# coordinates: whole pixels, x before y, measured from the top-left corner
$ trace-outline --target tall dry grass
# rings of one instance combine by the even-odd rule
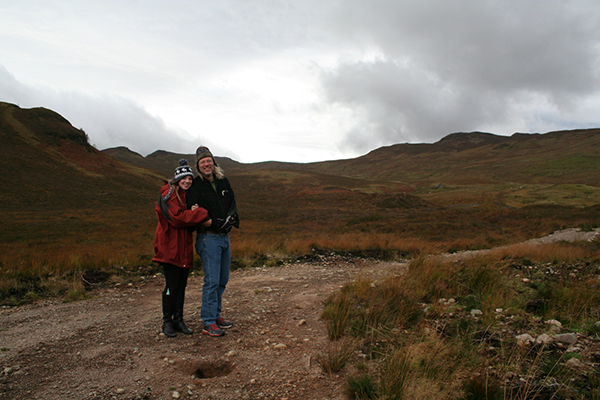
[[[3,240],[0,244],[0,304],[17,304],[41,297],[63,295],[73,298],[78,296],[91,286],[86,282],[85,277],[91,271],[95,271],[104,276],[115,274],[131,274],[140,269],[147,271],[153,252],[153,239],[156,223],[152,216],[128,210],[117,210],[100,213],[89,211],[73,212],[62,214],[45,215],[37,219],[33,218],[23,229],[19,229],[19,220],[9,218],[0,220],[6,229],[1,233]]]

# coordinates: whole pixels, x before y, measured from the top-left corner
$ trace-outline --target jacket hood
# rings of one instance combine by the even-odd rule
[[[163,198],[167,195],[170,190],[170,184],[166,181],[164,181],[163,185],[160,190],[160,194]]]

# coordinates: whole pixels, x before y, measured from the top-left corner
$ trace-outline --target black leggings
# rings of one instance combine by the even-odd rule
[[[165,278],[165,288],[162,294],[166,295],[175,296],[176,298],[184,295],[187,284],[188,275],[190,270],[188,268],[184,268],[178,267],[174,265],[165,263],[160,263],[163,267],[164,274]]]

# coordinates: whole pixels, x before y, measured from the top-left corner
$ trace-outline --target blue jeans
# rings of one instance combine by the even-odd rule
[[[208,232],[197,236],[195,247],[197,252],[201,258],[204,272],[204,281],[202,297],[201,316],[204,325],[210,325],[215,323],[220,316],[222,308],[222,296],[229,279],[231,255],[229,236],[212,233]]]

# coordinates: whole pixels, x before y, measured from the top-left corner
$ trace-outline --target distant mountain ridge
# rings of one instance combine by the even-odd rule
[[[171,175],[178,164],[178,160],[182,158],[187,159],[190,165],[194,166],[195,160],[195,154],[186,154],[174,153],[162,150],[158,150],[145,157],[123,146],[101,150],[107,155],[136,166],[157,171],[167,176]],[[234,171],[243,168],[239,162],[229,159],[231,158],[215,156],[216,162],[228,171]]]
[[[453,133],[432,144],[397,144],[376,149],[363,156],[351,159],[305,163],[265,162],[245,164],[226,158],[216,157],[228,172],[237,172],[269,169],[314,172],[354,178],[396,181],[411,185],[429,185],[438,183],[455,184],[485,183],[490,184],[503,182],[526,183],[582,184],[600,186],[600,129],[596,128],[531,134],[516,133],[511,136],[503,136],[482,132],[463,132]],[[192,164],[196,156],[157,151],[146,157],[134,157],[128,148],[105,149],[107,154],[132,164],[169,173],[179,158],[188,158]]]

